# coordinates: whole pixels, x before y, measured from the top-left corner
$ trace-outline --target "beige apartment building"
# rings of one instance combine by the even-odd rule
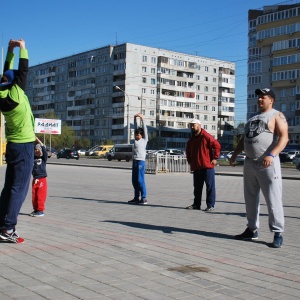
[[[248,80],[247,117],[257,110],[257,98],[255,95],[255,89],[267,87],[272,88],[276,94],[276,98],[274,108],[283,112],[287,119],[289,127],[289,135],[290,141],[288,147],[293,148],[300,147],[299,141],[300,139],[300,3],[291,5],[278,5],[266,6],[261,10],[249,10],[248,15],[248,23],[249,27],[248,38]]]
[[[102,144],[111,139],[116,143],[126,143],[134,138],[133,118],[134,114],[141,112],[148,128],[150,140],[154,138],[162,140],[165,148],[185,148],[186,142],[190,135],[188,124],[192,118],[199,118],[204,128],[221,142],[224,147],[232,147],[232,139],[231,130],[234,125],[235,87],[235,63],[224,61],[129,43],[125,43],[116,46],[110,45],[37,65],[30,67],[26,92],[31,102],[35,117],[42,117],[45,113],[54,112],[63,122],[73,127],[78,141],[83,138],[89,138],[93,144]]]

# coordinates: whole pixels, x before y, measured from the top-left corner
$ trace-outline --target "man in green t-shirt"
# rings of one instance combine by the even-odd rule
[[[0,198],[0,241],[17,242],[21,241],[16,231],[17,218],[28,191],[33,166],[35,133],[34,132],[34,120],[29,101],[25,93],[25,89],[28,70],[28,52],[25,46],[25,42],[22,38],[18,40],[10,40],[8,46],[8,50],[4,67],[4,72],[1,79],[0,86],[0,109],[5,118],[5,132],[7,141],[6,154],[6,160],[7,166],[4,186]],[[19,62],[18,70],[13,70],[14,58],[14,48],[20,47]]]

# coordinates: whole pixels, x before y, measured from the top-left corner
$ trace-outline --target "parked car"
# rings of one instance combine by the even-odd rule
[[[246,156],[245,152],[241,152],[236,158],[236,162],[244,162],[246,157]],[[230,160],[230,159],[232,156],[234,152],[235,151],[233,151],[229,152],[226,156],[226,159],[229,160]]]
[[[84,149],[80,149],[78,150],[77,151],[80,156],[85,156],[86,150]]]
[[[52,157],[52,153],[51,149],[47,147],[46,149],[48,158],[51,158]]]
[[[226,158],[228,161],[230,159],[234,152],[235,151],[230,151],[232,152],[227,153]]]
[[[62,149],[58,154],[57,152],[57,159],[63,158],[70,159],[74,159],[78,160],[79,159],[79,155],[78,151],[69,149],[64,149],[66,148]]]
[[[221,150],[220,155],[218,159],[226,159],[227,158],[227,154],[231,153],[228,151],[222,151]]]
[[[246,156],[245,152],[242,152],[237,156],[236,161],[237,162],[244,162],[246,157]]]
[[[280,162],[282,163],[286,162],[290,162],[291,161],[290,157],[287,152],[280,152],[279,154]]]
[[[94,150],[94,151],[92,155],[98,156],[101,157],[106,157],[106,153],[107,153],[115,146],[113,145],[103,145],[98,147]]]
[[[113,148],[106,154],[108,161],[110,161],[114,159],[119,161],[124,160],[125,160],[128,162],[133,159],[132,158],[133,144],[115,144]]]
[[[165,153],[163,154],[172,155],[183,155],[183,154],[182,150],[176,149],[164,149]]]
[[[298,153],[299,155],[300,153],[300,151],[296,150],[291,150],[293,151],[288,151],[287,153],[290,159],[290,161],[292,161]]]
[[[98,145],[96,145],[92,147],[85,152],[85,156],[89,156],[94,155],[94,151],[100,146]]]
[[[297,154],[292,161],[293,163],[297,165],[298,164],[300,163],[300,154]]]

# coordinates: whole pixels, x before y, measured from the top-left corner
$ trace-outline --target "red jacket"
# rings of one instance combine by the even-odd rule
[[[191,171],[202,169],[206,169],[215,168],[211,161],[218,158],[220,154],[221,146],[217,140],[206,131],[203,129],[201,129],[201,133],[197,136],[193,136],[188,140],[186,148],[186,154],[187,160],[190,165]]]

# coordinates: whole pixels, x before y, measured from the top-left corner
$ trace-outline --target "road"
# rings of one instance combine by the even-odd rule
[[[121,161],[109,161],[105,159],[89,158],[82,157],[78,160],[70,159],[69,160],[65,159],[58,159],[55,157],[51,157],[47,163],[56,164],[86,166],[104,168],[128,169],[131,169],[131,162]],[[223,174],[234,175],[238,176],[242,174],[243,170],[243,165],[236,165],[235,167],[227,166],[216,166],[216,174],[223,175]],[[300,172],[294,167],[290,168],[282,167],[282,177],[289,177],[289,179],[300,179]]]

